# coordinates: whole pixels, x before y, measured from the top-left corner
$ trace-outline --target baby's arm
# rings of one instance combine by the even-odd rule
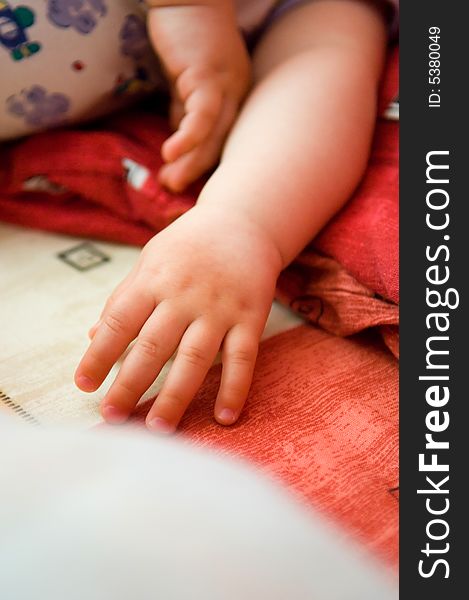
[[[173,432],[198,389],[221,346],[223,371],[215,406],[215,417],[221,424],[231,424],[238,418],[249,390],[260,336],[269,312],[279,271],[283,269],[344,203],[358,183],[365,169],[375,120],[377,90],[386,44],[385,23],[372,4],[351,0],[317,0],[290,11],[267,34],[253,57],[256,83],[226,144],[221,163],[204,188],[196,206],[152,239],[143,251],[139,262],[106,304],[100,322],[91,330],[92,341],[76,372],[76,384],[87,392],[96,389],[131,341],[137,339],[101,405],[104,417],[111,422],[123,422],[177,347],[177,356],[162,389],[146,419],[150,429]]]
[[[386,47],[386,31],[384,19],[372,2],[356,0],[318,0],[298,6],[272,27],[256,49],[254,60],[255,85],[230,135],[223,154],[220,166],[208,182],[199,199],[199,204],[216,204],[245,214],[264,228],[275,242],[286,266],[317,233],[351,195],[365,169],[376,118],[377,93]]]
[[[151,40],[166,72],[171,88],[171,124],[176,131],[162,146],[162,155],[167,164],[160,171],[161,182],[174,191],[180,191],[218,162],[223,145],[250,84],[250,62],[245,45],[237,26],[232,0],[194,0],[190,3],[179,0],[146,0],[149,6],[148,27]]]

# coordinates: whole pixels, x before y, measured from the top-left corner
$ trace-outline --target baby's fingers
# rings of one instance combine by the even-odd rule
[[[107,393],[102,403],[102,415],[108,422],[117,423],[125,421],[142,396],[152,384],[165,364],[175,351],[188,324],[181,311],[175,311],[165,304],[161,302],[142,328],[134,346],[125,359],[113,384]]]
[[[221,111],[222,103],[222,94],[218,86],[210,80],[207,80],[191,93],[184,104],[185,115],[180,122],[177,131],[162,145],[162,153],[163,159],[167,162],[172,162],[195,147],[203,142],[214,129],[218,120]]]
[[[102,321],[97,330],[75,373],[75,383],[81,389],[88,392],[96,390],[101,384],[114,364],[122,354],[132,340],[136,337],[142,326],[155,307],[154,298],[141,288],[134,288],[120,296],[103,316]]]
[[[161,167],[159,174],[159,179],[161,183],[173,192],[181,192],[191,183],[216,164],[219,157],[221,148],[223,143],[224,135],[217,134],[210,137],[200,146],[183,155],[175,161]]]
[[[174,431],[183,415],[205,378],[208,371],[212,365],[220,346],[224,333],[224,328],[218,327],[199,319],[188,328],[181,341],[176,358],[163,387],[146,418],[147,425],[152,431],[167,433]]]
[[[111,307],[115,302],[121,295],[122,293],[126,291],[133,282],[138,271],[138,262],[132,269],[126,277],[116,287],[108,298],[102,310],[98,320],[90,329],[88,332],[88,337],[92,340],[98,328],[102,321],[104,315],[109,311]]]
[[[237,420],[246,400],[251,384],[258,351],[259,337],[244,325],[237,325],[229,331],[223,343],[222,358],[223,363],[222,376],[214,411],[216,420],[222,425],[231,425]]]

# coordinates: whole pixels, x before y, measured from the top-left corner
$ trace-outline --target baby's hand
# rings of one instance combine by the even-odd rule
[[[250,62],[245,46],[237,27],[232,2],[228,0],[202,0],[190,2],[151,0],[148,22],[150,36],[168,77],[172,91],[171,122],[175,132],[162,146],[162,157],[167,164],[160,170],[160,181],[172,191],[180,191],[217,163],[226,137],[234,121],[250,83]]]
[[[115,380],[102,401],[102,415],[109,423],[119,423],[125,421],[141,397],[151,385],[164,365],[179,346],[177,355],[163,386],[146,419],[147,425],[152,431],[173,432],[205,377],[221,346],[223,367],[220,386],[215,402],[215,417],[220,424],[229,425],[236,421],[245,402],[251,382],[260,338],[269,312],[281,263],[277,250],[266,234],[245,216],[228,213],[223,209],[197,205],[156,236],[146,245],[136,266],[110,297],[97,324],[91,330],[92,341],[77,369],[75,379],[77,387],[89,393],[99,387],[112,367],[135,338],[136,342],[126,357]]]

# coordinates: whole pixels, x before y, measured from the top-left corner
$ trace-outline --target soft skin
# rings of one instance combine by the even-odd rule
[[[376,97],[386,46],[386,26],[380,13],[370,2],[350,0],[316,0],[289,11],[265,33],[252,56],[253,85],[242,107],[240,90],[233,92],[241,109],[232,127],[219,117],[214,127],[208,126],[202,143],[184,122],[165,147],[168,162],[161,177],[176,190],[200,171],[192,165],[212,166],[206,157],[207,144],[222,148],[221,161],[202,191],[195,207],[149,241],[133,271],[116,289],[90,333],[92,340],[77,370],[76,383],[84,392],[96,390],[132,340],[137,339],[102,403],[102,413],[107,422],[123,422],[175,350],[179,347],[175,362],[147,418],[148,428],[160,432],[173,432],[208,371],[218,350],[222,350],[223,373],[214,409],[217,422],[227,425],[234,423],[242,410],[252,379],[259,340],[269,312],[278,275],[346,201],[358,183],[365,169],[376,115]],[[164,54],[166,46],[157,47],[175,86],[184,72],[205,62],[212,67],[211,43],[196,52],[188,39],[180,64]],[[166,3],[164,8],[155,6],[151,14],[177,22],[182,10],[200,11],[229,3]],[[238,69],[237,41],[227,54],[225,70]],[[187,120],[192,114],[188,95],[184,109]],[[204,115],[202,91],[198,97]],[[231,97],[224,87],[223,98]]]
[[[211,0],[192,2],[152,0],[146,3],[150,6],[148,17],[148,28],[153,45],[160,58],[170,84],[172,98],[170,110],[171,124],[176,131],[162,146],[162,157],[168,163],[160,172],[160,181],[174,191],[180,191],[217,163],[227,135],[236,117],[242,102],[248,91],[251,79],[250,60],[243,40],[237,26],[232,0]]]

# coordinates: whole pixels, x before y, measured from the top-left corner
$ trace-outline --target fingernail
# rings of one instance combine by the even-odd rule
[[[157,417],[150,420],[147,425],[150,430],[157,433],[165,434],[169,434],[175,432],[175,427],[169,423],[164,419],[160,417]]]
[[[236,414],[233,410],[228,408],[224,408],[219,412],[218,416],[218,420],[224,424],[229,425],[233,424],[236,419]]]
[[[127,420],[127,414],[120,409],[116,407],[111,405],[106,405],[102,410],[102,414],[107,423],[112,424],[121,424]]]
[[[83,375],[79,375],[81,376],[76,377],[75,382],[79,389],[85,392],[90,392],[95,391],[96,387],[92,380],[88,377]]]

